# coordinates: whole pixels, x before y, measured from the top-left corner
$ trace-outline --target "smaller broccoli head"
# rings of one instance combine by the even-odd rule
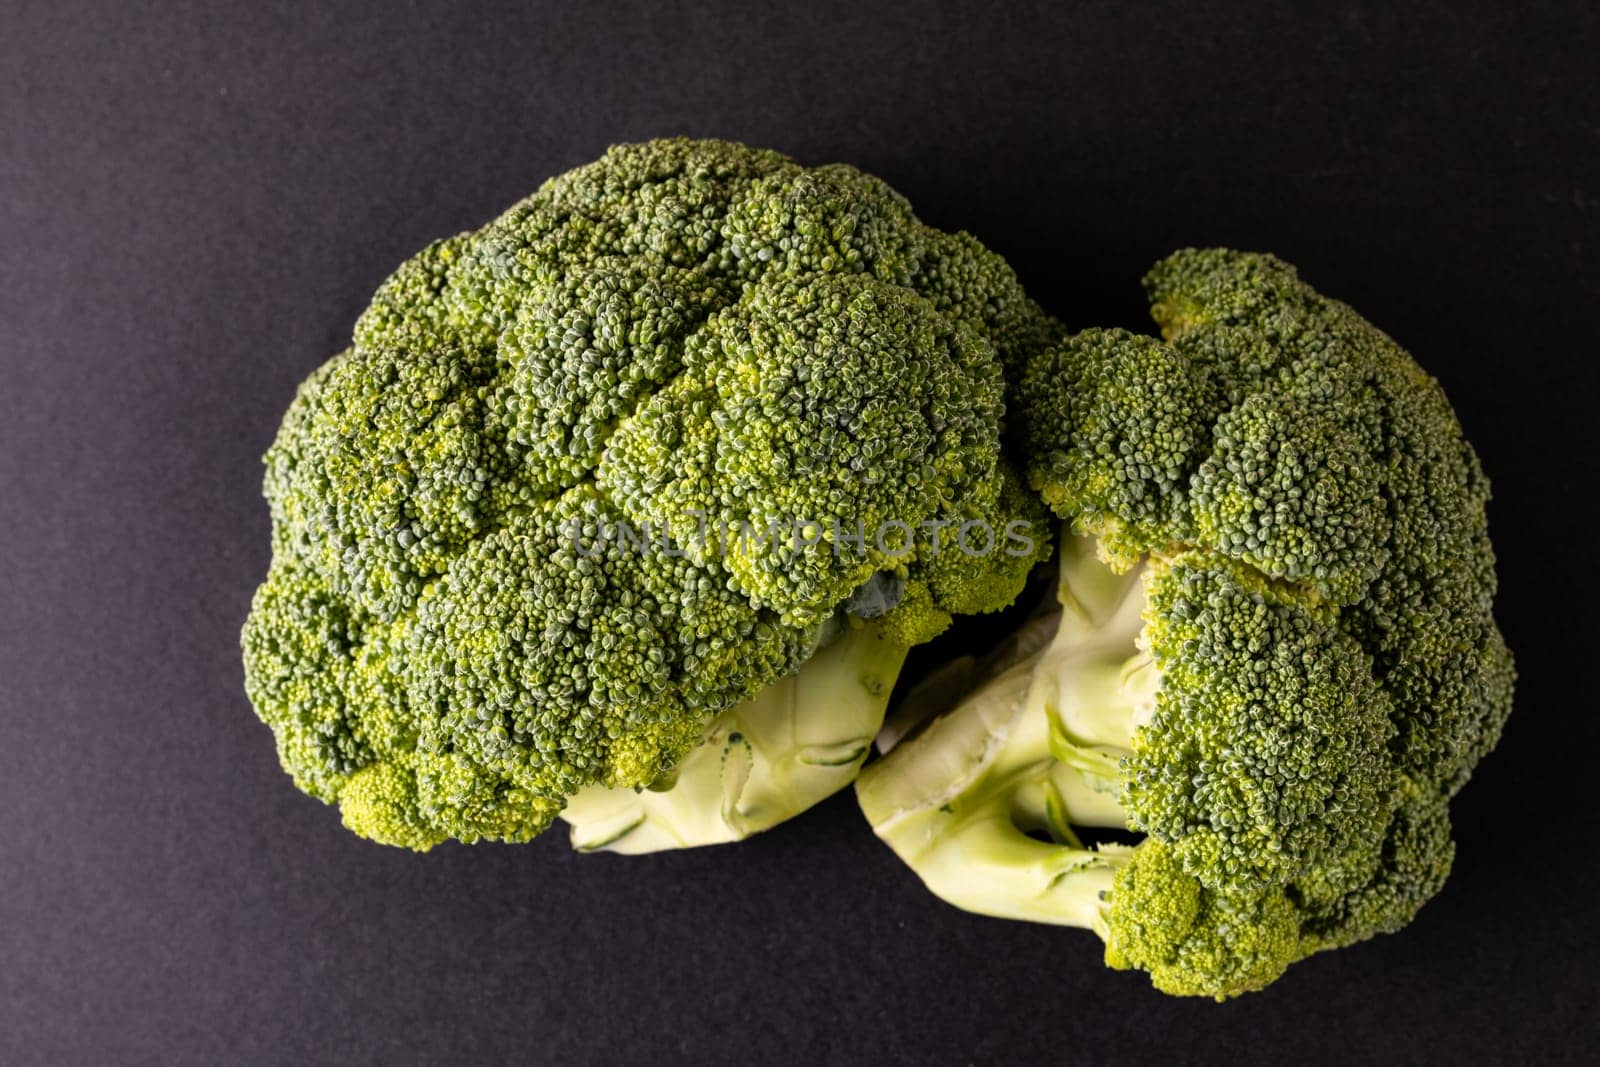
[[[1146,970],[1164,991],[1224,997],[1265,986],[1299,957],[1401,928],[1441,888],[1453,858],[1447,802],[1498,737],[1510,707],[1513,665],[1491,615],[1495,580],[1484,512],[1488,484],[1439,387],[1387,336],[1268,256],[1189,250],[1160,263],[1146,279],[1165,341],[1116,330],[1087,330],[1036,353],[1014,385],[1015,433],[1030,484],[1065,523],[1058,566],[1062,609],[1051,643],[980,687],[864,773],[857,792],[873,826],[940,896],[980,913],[1091,927],[1106,938],[1109,964]],[[1084,846],[1079,831],[1107,825],[1144,835],[1137,847]]]

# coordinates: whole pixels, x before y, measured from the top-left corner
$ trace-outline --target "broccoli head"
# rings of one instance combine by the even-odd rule
[[[601,160],[555,178],[484,228],[431,244],[384,282],[355,326],[353,344],[303,383],[265,460],[274,560],[243,629],[246,688],[298,787],[341,808],[347,827],[377,841],[423,850],[446,839],[520,841],[539,833],[583,790],[605,813],[577,834],[584,846],[724,840],[770,825],[848,783],[864,758],[907,648],[940,632],[954,613],[999,609],[1015,597],[1049,533],[1023,550],[953,557],[928,546],[924,525],[982,523],[998,530],[1039,513],[1000,455],[1005,366],[1021,367],[1050,340],[1050,326],[999,258],[969,237],[929,229],[885,183],[846,166],[803,167],[778,154],[724,142],[671,140],[615,147]]]
[[[1164,991],[1225,997],[1270,983],[1295,959],[1403,927],[1442,886],[1453,856],[1447,803],[1497,740],[1510,709],[1514,668],[1491,614],[1496,579],[1485,519],[1488,483],[1441,390],[1389,337],[1267,255],[1189,250],[1164,260],[1145,279],[1165,341],[1116,330],[1087,330],[1033,356],[1015,386],[1016,435],[1030,483],[1065,523],[1058,571],[1061,612],[1052,643],[1003,671],[864,774],[857,791],[871,823],[942,897],[979,912],[1092,927],[1104,936],[1111,965],[1145,969]],[[1138,845],[1081,843],[1086,826],[1143,834]]]

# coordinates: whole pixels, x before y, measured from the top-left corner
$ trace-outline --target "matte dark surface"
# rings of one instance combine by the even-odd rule
[[[859,5],[569,5],[499,10],[496,5],[206,5],[50,1],[0,12],[0,839],[0,1063],[761,1063],[1577,1061],[1593,1051],[1600,992],[1595,766],[1596,321],[1600,321],[1600,17],[1576,3],[1525,17],[1415,4],[1352,6],[1324,16],[1197,4],[865,10]],[[1046,307],[1073,323],[1144,324],[1138,278],[1149,262],[1181,243],[1273,249],[1398,337],[1445,383],[1498,488],[1491,518],[1502,561],[1502,621],[1524,676],[1506,740],[1455,805],[1460,853],[1452,883],[1407,932],[1301,964],[1270,991],[1222,1006],[1157,997],[1141,976],[1104,971],[1093,936],[970,917],[932,899],[871,835],[847,795],[747,846],[635,860],[574,857],[558,832],[526,848],[444,847],[422,858],[363,843],[288,783],[241,691],[236,633],[268,556],[259,459],[298,380],[338,348],[375,283],[425,241],[482,222],[542,181],[620,141],[681,132],[776,146],[810,163],[845,159],[885,176],[935,225],[968,228],[1008,256]]]

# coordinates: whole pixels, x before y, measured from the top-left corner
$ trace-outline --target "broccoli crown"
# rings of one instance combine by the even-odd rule
[[[396,270],[355,325],[353,345],[303,383],[265,460],[275,556],[243,630],[247,690],[297,786],[341,807],[348,827],[378,841],[421,849],[445,839],[524,840],[543,829],[579,787],[648,785],[677,763],[714,715],[796,670],[815,650],[833,615],[869,582],[896,595],[866,597],[884,632],[910,644],[935,635],[955,612],[998,609],[1017,595],[1033,557],[996,551],[955,562],[930,549],[918,526],[979,520],[998,529],[1035,512],[1000,458],[1004,366],[1020,367],[1049,340],[1050,325],[999,258],[970,237],[926,228],[887,184],[844,165],[805,168],[778,154],[724,142],[673,140],[615,147],[603,159],[555,178],[484,228],[434,243]]]
[[[1491,614],[1496,574],[1484,513],[1490,487],[1441,389],[1383,332],[1300,281],[1293,268],[1267,255],[1187,249],[1158,264],[1144,280],[1165,341],[1116,330],[1086,330],[1030,359],[1015,390],[1029,481],[1058,514],[1098,543],[1113,568],[1144,567],[1145,627],[1139,643],[1161,679],[1150,710],[1115,756],[1128,823],[1151,839],[1111,893],[1110,959],[1150,969],[1159,985],[1209,993],[1210,973],[1226,988],[1254,988],[1303,953],[1399,928],[1441,887],[1452,857],[1447,802],[1496,742],[1510,709],[1514,666]],[[1245,956],[1217,963],[1213,930],[1218,922],[1253,944]]]

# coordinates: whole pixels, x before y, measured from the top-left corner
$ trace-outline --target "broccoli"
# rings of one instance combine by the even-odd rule
[[[615,147],[600,160],[555,178],[484,228],[431,244],[385,280],[354,327],[353,344],[302,384],[265,459],[274,556],[242,634],[246,689],[297,787],[340,808],[347,827],[372,840],[422,851],[445,840],[527,841],[567,809],[577,845],[631,850],[729,840],[773,824],[848,784],[863,761],[908,648],[941,632],[953,614],[997,610],[1015,598],[1040,551],[940,552],[908,534],[925,524],[1026,522],[1044,514],[1001,455],[1004,376],[1044,349],[1053,330],[1001,259],[969,236],[929,229],[887,184],[845,165],[805,168],[778,154],[720,141],[669,140]]]
[[[1105,940],[1108,965],[1145,970],[1163,992],[1224,998],[1264,987],[1300,958],[1402,928],[1441,887],[1454,858],[1447,803],[1497,741],[1511,706],[1513,663],[1491,615],[1496,575],[1484,514],[1489,485],[1441,389],[1386,335],[1267,255],[1187,249],[1158,264],[1144,280],[1165,341],[1116,330],[1086,330],[1036,354],[1014,382],[1015,438],[1031,484],[1064,522],[1058,565],[1060,611],[1049,644],[998,666],[974,691],[930,709],[943,714],[861,774],[857,799],[875,830],[939,897],[978,913],[1091,928]]]

